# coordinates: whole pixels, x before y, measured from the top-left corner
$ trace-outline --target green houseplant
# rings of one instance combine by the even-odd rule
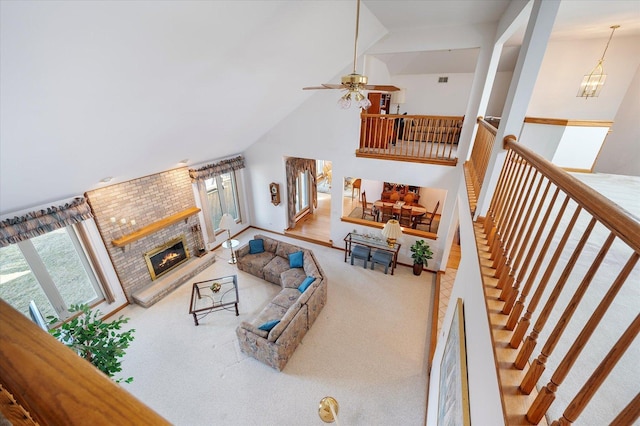
[[[417,240],[410,248],[414,262],[413,267],[413,271],[414,275],[421,275],[423,268],[423,266],[427,266],[429,258],[431,260],[433,254],[428,244],[423,240]]]
[[[70,305],[70,312],[81,312],[82,314],[54,329],[50,330],[51,334],[73,350],[111,378],[122,370],[120,358],[124,356],[125,352],[133,338],[134,328],[127,331],[121,331],[123,325],[130,320],[121,316],[117,320],[106,322],[99,318],[101,314],[99,310],[92,311],[87,304]],[[133,377],[125,379],[119,378],[113,380],[120,382],[132,383]],[[50,326],[60,321],[52,316],[48,316]]]

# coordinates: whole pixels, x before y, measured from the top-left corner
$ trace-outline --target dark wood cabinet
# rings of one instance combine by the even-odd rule
[[[366,112],[369,114],[389,114],[390,112],[391,94],[387,93],[378,93],[368,92],[368,98],[371,103],[371,105]]]

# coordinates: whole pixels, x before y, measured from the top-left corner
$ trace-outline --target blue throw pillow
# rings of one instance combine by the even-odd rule
[[[270,320],[272,321],[268,321],[258,327],[260,330],[269,331],[277,325],[280,321],[281,320]]]
[[[255,239],[249,241],[249,254],[255,254],[264,252],[264,240],[262,239]]]
[[[316,278],[307,276],[302,283],[298,286],[298,290],[302,293],[303,292],[314,282]]]
[[[297,251],[299,252],[295,252],[288,255],[291,269],[292,268],[302,268],[303,266],[303,252],[301,251]]]

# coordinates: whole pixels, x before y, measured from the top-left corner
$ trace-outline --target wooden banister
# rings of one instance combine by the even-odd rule
[[[640,252],[640,221],[602,195],[508,136],[503,139],[507,154],[483,223],[477,223],[476,232],[488,315],[491,325],[497,369],[501,384],[505,419],[520,424],[544,422],[553,401],[559,398],[566,406],[554,407],[554,419],[564,412],[553,425],[569,425],[577,420],[615,366],[621,359],[626,369],[630,367],[621,357],[640,330],[638,315],[631,307],[615,312],[616,323],[612,323],[615,296],[629,295],[637,281]],[[611,412],[614,422],[633,423],[640,416],[639,396],[624,394],[631,400],[625,407],[615,403],[618,412]],[[588,344],[604,351],[599,365],[580,355]],[[570,372],[590,379],[582,389],[576,388],[574,379],[559,389]],[[547,384],[538,391],[540,377],[551,362],[552,367]],[[616,342],[610,340],[616,327],[622,328],[622,337]],[[630,326],[619,323],[623,313],[632,316]],[[543,346],[538,356],[531,358],[538,343]],[[570,343],[560,339],[578,335]],[[531,323],[535,324],[525,340]],[[552,354],[560,357],[549,361]]]
[[[22,314],[0,299],[0,378],[2,385],[29,414],[40,424],[68,425],[75,424],[106,425],[169,425],[166,420],[134,397],[91,364],[37,326]]]

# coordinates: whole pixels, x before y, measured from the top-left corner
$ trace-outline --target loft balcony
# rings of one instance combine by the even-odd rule
[[[372,158],[456,166],[458,161],[457,149],[464,118],[464,116],[436,116],[414,115],[374,114],[362,113],[361,120],[360,145],[356,152],[356,157]]]

